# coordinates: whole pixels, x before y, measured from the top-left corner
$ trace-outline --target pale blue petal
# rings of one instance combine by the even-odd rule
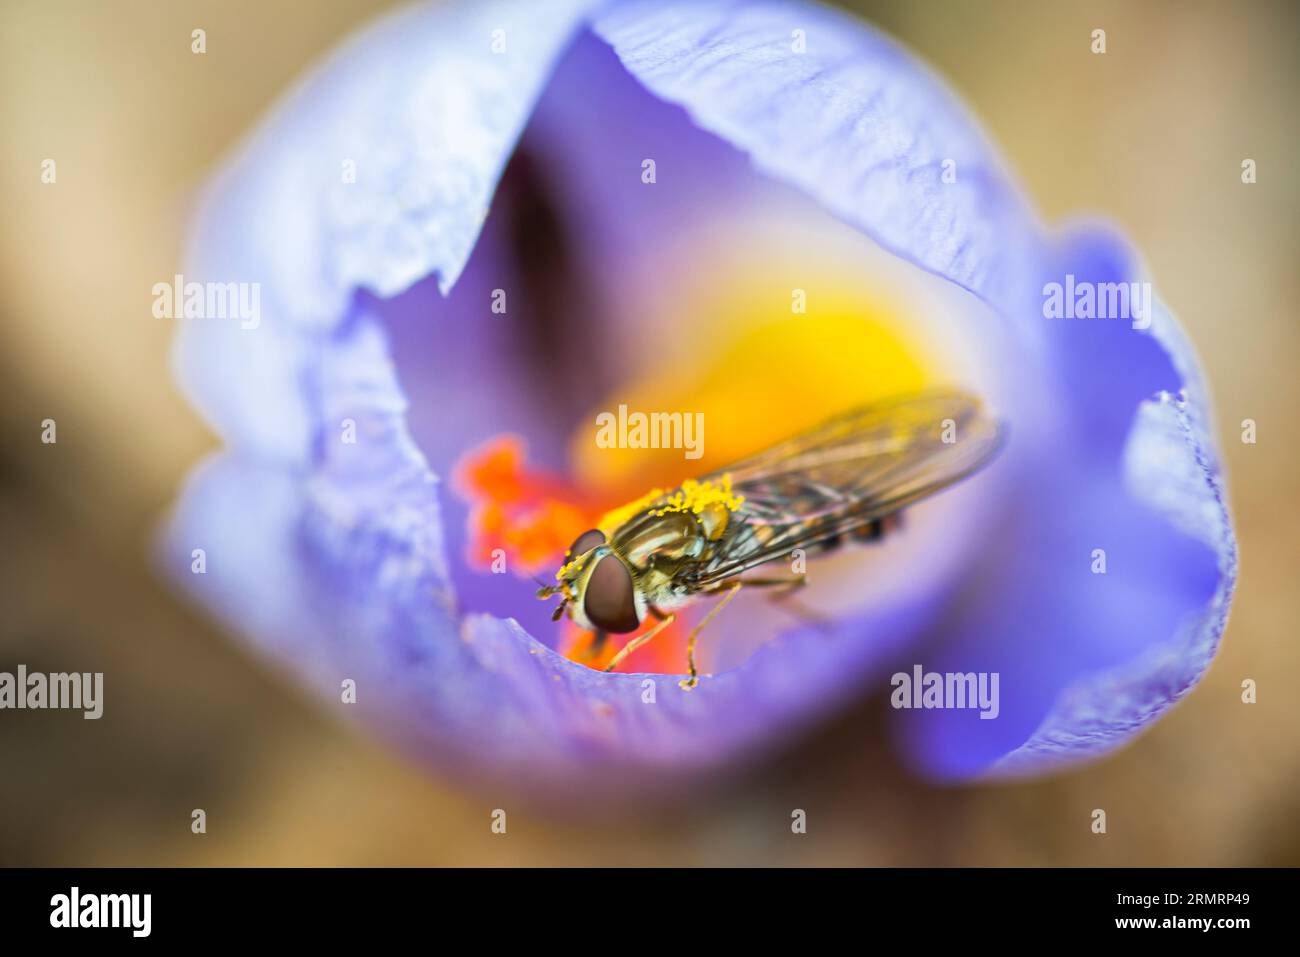
[[[1222,478],[1216,467],[1212,448],[1205,443],[1191,399],[1166,394],[1140,406],[1124,455],[1124,478],[1131,495],[1165,516],[1171,525],[1213,549],[1219,573],[1212,597],[1203,607],[1189,609],[1179,627],[1155,638],[1139,657],[1115,668],[1082,676],[1059,695],[1053,708],[1027,741],[996,764],[995,773],[1010,774],[1033,772],[1106,752],[1126,742],[1180,700],[1198,682],[1214,657],[1225,626],[1237,573],[1237,553]],[[1175,575],[1174,568],[1165,568],[1165,575]]]
[[[1017,505],[942,631],[922,654],[898,665],[908,670],[920,663],[927,671],[999,674],[1001,700],[995,720],[961,709],[899,710],[898,724],[908,760],[929,774],[948,779],[985,774],[1027,773],[1098,755],[1124,743],[1186,693],[1209,665],[1223,630],[1236,572],[1235,543],[1207,421],[1197,362],[1175,321],[1153,296],[1150,329],[1130,319],[1040,317],[1051,393],[1039,399],[1055,408],[1056,423],[1030,443],[1013,441],[1008,457],[1031,460],[1020,472]],[[1078,282],[1123,283],[1145,279],[1141,265],[1122,236],[1104,224],[1088,223],[1065,229],[1053,241],[1046,271],[1026,286],[1038,290],[1071,274]],[[1108,569],[1093,573],[1094,549],[1103,549]],[[1170,396],[1187,389],[1187,401]]]
[[[177,375],[190,397],[228,443],[253,446],[279,460],[302,461],[310,446],[310,413],[303,396],[319,336],[343,317],[349,300],[359,287],[390,297],[425,276],[436,275],[444,292],[454,283],[472,251],[501,172],[557,59],[591,4],[582,0],[518,2],[428,4],[401,9],[346,43],[290,93],[238,152],[203,198],[186,267],[187,280],[260,283],[261,321],[256,330],[214,320],[186,320],[176,348]]]
[[[697,124],[748,153],[759,170],[803,189],[830,211],[867,232],[883,246],[999,305],[1009,305],[1026,262],[1033,258],[1038,237],[1033,216],[1003,172],[999,160],[959,101],[917,59],[860,21],[819,5],[791,2],[638,2],[617,5],[595,19],[594,30],[613,46],[625,66],[657,96],[685,107]],[[956,181],[944,182],[946,162]]]

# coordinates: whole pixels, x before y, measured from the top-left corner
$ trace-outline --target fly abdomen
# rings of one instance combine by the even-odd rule
[[[901,512],[891,515],[874,519],[850,528],[847,532],[837,530],[816,541],[813,547],[823,554],[830,553],[838,550],[847,543],[858,544],[870,544],[880,541],[890,532],[901,526]]]
[[[852,529],[850,533],[856,541],[864,543],[872,543],[878,541],[901,527],[902,523],[902,511],[879,517]]]
[[[815,546],[821,553],[829,553],[837,550],[844,544],[844,534],[836,532],[818,541]]]
[[[863,543],[875,542],[884,536],[884,522],[880,519],[875,519],[856,527],[850,533],[855,541]]]

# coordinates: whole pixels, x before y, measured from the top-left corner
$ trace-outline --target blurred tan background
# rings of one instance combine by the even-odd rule
[[[106,671],[108,709],[98,723],[71,712],[0,712],[0,864],[1300,864],[1300,687],[1297,488],[1300,333],[1300,189],[1297,185],[1300,8],[1290,3],[863,2],[852,5],[931,61],[980,114],[1048,218],[1103,211],[1129,231],[1201,352],[1215,396],[1244,570],[1223,650],[1200,688],[1133,746],[1097,765],[1036,782],[937,790],[910,779],[894,762],[871,709],[842,716],[811,742],[722,786],[707,800],[620,822],[593,822],[512,810],[507,837],[489,834],[490,799],[432,779],[363,731],[342,726],[254,660],[154,578],[147,546],[183,474],[215,441],[176,394],[165,363],[172,326],[150,316],[151,284],[174,273],[193,192],[214,165],[308,63],[387,3],[306,0],[106,3],[8,0],[0,14],[0,172],[5,186],[0,231],[0,526],[2,530],[0,669]],[[790,808],[808,810],[809,834],[790,834]],[[1089,812],[1106,808],[1110,833],[1091,835]],[[208,834],[190,834],[190,809],[207,810]],[[1241,444],[1238,422],[1258,421],[1258,445]],[[57,419],[58,444],[40,444],[41,419]],[[1259,703],[1240,704],[1240,682],[1258,680]],[[1091,55],[1089,33],[1105,28],[1109,52]],[[40,184],[43,159],[57,160],[58,185]],[[1258,184],[1240,183],[1242,159],[1258,161]],[[207,54],[189,52],[193,28],[207,29]]]

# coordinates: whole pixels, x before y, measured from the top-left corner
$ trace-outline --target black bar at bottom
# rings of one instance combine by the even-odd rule
[[[1194,936],[1226,943],[1289,927],[1294,913],[1294,870],[1105,869],[531,870],[292,869],[0,869],[0,917],[6,944],[38,937],[93,945],[111,940],[220,943],[284,939],[297,945],[437,935],[446,944],[446,933],[552,935],[551,945],[622,934],[720,936],[732,945],[785,923],[796,932],[846,930],[864,943],[890,937],[1000,941],[1109,937],[1183,941]]]

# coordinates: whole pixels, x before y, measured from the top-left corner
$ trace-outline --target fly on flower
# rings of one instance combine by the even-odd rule
[[[793,589],[807,584],[807,574],[742,578],[750,570],[790,557],[795,548],[823,554],[849,541],[875,542],[892,526],[901,510],[973,474],[999,450],[1005,431],[975,397],[957,391],[930,391],[895,398],[853,409],[752,456],[666,492],[658,489],[612,512],[573,542],[553,584],[541,587],[538,598],[563,597],[553,616],[557,621],[565,610],[577,625],[595,633],[597,647],[609,633],[632,633],[651,615],[657,624],[622,648],[606,668],[607,672],[675,621],[677,611],[704,596],[723,596],[690,633],[687,648],[688,677],[680,683],[688,689],[699,683],[694,651],[700,631],[745,586]]]

